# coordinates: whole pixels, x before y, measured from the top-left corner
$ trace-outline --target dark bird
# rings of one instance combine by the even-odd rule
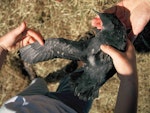
[[[35,63],[55,58],[61,58],[79,61],[83,61],[84,62],[84,66],[78,69],[77,69],[70,74],[71,82],[74,92],[75,95],[84,100],[89,100],[98,97],[99,93],[99,88],[111,77],[116,73],[112,60],[110,56],[101,51],[100,46],[102,44],[108,44],[121,51],[125,51],[126,45],[126,30],[122,23],[119,20],[114,14],[100,13],[97,12],[101,19],[103,24],[103,28],[96,33],[95,37],[90,39],[77,41],[73,41],[62,38],[49,38],[45,40],[45,44],[46,45],[42,46],[37,42],[36,42],[21,49],[20,50],[20,55],[22,59],[26,62],[31,63]]]
[[[139,53],[149,53],[150,51],[150,21],[149,21],[143,30],[137,37],[133,43],[134,46],[136,51]]]

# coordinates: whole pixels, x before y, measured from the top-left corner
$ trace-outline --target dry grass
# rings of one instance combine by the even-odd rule
[[[90,21],[95,15],[91,9],[95,9],[101,11],[113,5],[114,1],[118,0],[104,0],[106,1],[100,0],[65,0],[60,3],[53,0],[0,0],[0,27],[1,31],[0,34],[1,36],[13,28],[14,28],[23,21],[26,21],[27,25],[30,27],[40,31],[44,38],[53,37],[62,37],[73,40],[79,40],[78,35],[83,33],[91,28]],[[23,76],[19,68],[20,66],[17,60],[17,56],[16,52],[12,52],[7,58],[5,64],[0,72],[0,105],[6,100],[11,97],[15,95],[22,90],[28,85],[28,81],[26,77]],[[149,83],[150,75],[150,54],[143,54],[145,55],[139,54],[141,55],[137,55],[138,70],[139,76],[139,96],[138,113],[149,113],[150,109],[150,81]],[[100,92],[100,96],[94,102],[90,113],[112,113],[115,105],[116,97],[118,89],[119,80],[115,75],[101,88]],[[55,71],[63,66],[70,61],[62,59],[54,59],[46,62],[39,63],[34,66],[37,72],[41,76],[45,76],[50,72]],[[58,84],[50,84],[48,89],[55,90]]]

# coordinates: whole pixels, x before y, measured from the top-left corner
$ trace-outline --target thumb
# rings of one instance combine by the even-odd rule
[[[11,31],[12,35],[16,37],[17,36],[23,32],[26,28],[26,23],[24,22],[22,22],[17,28]]]
[[[119,51],[111,46],[107,45],[104,45],[104,44],[100,46],[101,50],[105,53],[111,56],[113,60],[118,54],[119,56]]]

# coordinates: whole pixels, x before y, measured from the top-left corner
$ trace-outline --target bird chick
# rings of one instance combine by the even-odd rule
[[[36,42],[20,49],[20,55],[22,59],[23,60],[29,63],[35,63],[49,60],[50,59],[57,58],[61,58],[80,61],[84,62],[84,66],[80,68],[75,70],[74,72],[70,73],[70,83],[73,89],[75,95],[84,100],[91,100],[96,98],[99,94],[99,89],[108,79],[114,75],[116,71],[113,65],[113,64],[112,60],[110,56],[101,51],[100,46],[100,45],[104,44],[108,44],[121,51],[125,51],[126,47],[126,30],[122,23],[119,20],[114,14],[100,13],[96,12],[100,17],[102,21],[102,30],[98,30],[94,38],[90,39],[77,41],[73,41],[62,38],[49,38],[45,40],[45,42],[44,46],[42,46],[38,43]]]

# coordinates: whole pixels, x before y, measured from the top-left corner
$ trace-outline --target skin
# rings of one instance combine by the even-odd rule
[[[114,13],[121,21],[126,27],[127,29],[131,29],[131,30],[128,37],[129,37],[130,40],[135,40],[134,37],[138,35],[143,29],[148,22],[149,22],[150,18],[150,1],[146,0],[122,0],[122,1],[118,3],[118,4],[113,7],[110,8],[103,12],[110,13]],[[101,24],[102,26],[100,19],[97,17],[92,20],[92,26],[94,27],[98,27],[96,28],[101,29]]]
[[[102,45],[101,48],[104,52],[112,57],[114,65],[117,71],[119,79],[120,79],[120,86],[117,99],[115,110],[115,113],[136,113],[137,109],[138,88],[138,86],[137,69],[136,66],[136,60],[134,48],[130,41],[128,41],[127,51],[125,52],[121,52],[117,50],[110,46],[106,45]],[[0,39],[0,50],[3,51],[10,51],[16,47],[17,45],[18,44],[22,46],[24,46],[34,42],[34,41],[38,41],[42,46],[44,44],[43,41],[43,40],[40,34],[32,30],[28,29],[27,28],[24,22],[20,26],[13,30],[8,33],[2,37]],[[4,59],[5,58],[0,56],[1,61],[4,60]],[[23,31],[23,35],[22,37],[22,33]]]
[[[101,48],[104,52],[108,54],[112,57],[114,65],[117,71],[119,79],[120,79],[120,85],[118,93],[117,100],[114,113],[135,113],[137,112],[138,90],[138,79],[137,74],[136,61],[134,49],[132,44],[130,43],[132,42],[128,42],[128,44],[127,51],[124,53],[120,52],[109,46],[105,45],[101,46]],[[111,13],[115,13],[117,16],[126,27],[127,29],[131,29],[131,31],[128,36],[131,41],[133,41],[135,40],[134,36],[137,36],[143,29],[150,19],[150,1],[148,0],[124,0],[120,2],[115,6],[107,10],[106,11],[106,12]],[[98,23],[94,25],[96,28],[99,23]],[[117,11],[115,7],[117,7],[118,7],[118,10]],[[127,8],[126,9],[126,10],[123,9]],[[122,6],[120,7],[117,6]]]
[[[21,25],[9,32],[5,35],[0,38],[0,59],[1,59],[0,63],[0,67],[1,69],[4,60],[6,56],[8,51],[13,51],[11,50],[19,49],[21,47],[25,46],[34,42],[37,41],[42,45],[44,45],[43,39],[41,35],[37,32],[31,29],[28,29],[26,26],[25,22],[24,21]]]
[[[117,100],[115,109],[115,113],[135,113],[137,112],[137,108],[138,88],[138,81],[136,64],[136,60],[134,48],[130,41],[128,41],[127,51],[126,52],[122,52],[118,51],[112,47],[107,45],[102,45],[101,48],[104,52],[112,57],[114,65],[117,71],[119,79],[120,79],[120,85]],[[121,2],[116,5],[118,6],[124,6],[125,8],[129,10],[129,12],[126,12],[126,16],[121,16],[122,12],[124,12],[125,13],[123,10],[117,10],[121,12],[115,12],[116,7],[112,7],[112,8],[113,9],[105,11],[111,13],[115,13],[126,26],[128,29],[132,28],[132,32],[134,36],[139,34],[150,19],[150,6],[148,1],[143,0],[141,4],[138,0],[133,1],[131,0],[127,0],[122,4]],[[7,34],[0,38],[0,46],[3,50],[8,51],[10,51],[15,48],[19,46],[20,47],[27,45],[36,41],[38,41],[42,46],[44,43],[40,34],[30,29],[27,29],[25,23],[22,23],[21,25]],[[134,7],[133,5],[132,3],[134,3]],[[94,26],[97,27],[97,26],[98,25]]]
[[[126,49],[127,49],[126,52],[122,52],[115,49],[110,46],[106,45],[101,46],[101,49],[106,53],[112,57],[113,61],[113,63],[119,75],[122,75],[129,76],[133,74],[137,71],[136,68],[136,60],[135,51],[133,46],[129,40],[127,41],[128,45]],[[122,67],[126,67],[127,68],[122,68]]]
[[[135,113],[137,112],[137,108],[138,92],[138,80],[137,73],[136,60],[135,51],[133,46],[131,42],[128,39],[128,44],[126,52],[121,52],[110,46],[106,45],[102,45],[101,47],[102,51],[109,55],[110,55],[113,60],[113,63],[117,71],[117,74],[120,80],[120,85],[118,93],[116,105],[114,113]]]
[[[0,47],[7,51],[10,51],[16,48],[25,46],[34,42],[37,41],[42,45],[44,45],[43,38],[39,33],[31,29],[28,29],[26,26],[25,22],[24,21],[21,25],[9,32],[5,35],[0,38]]]

